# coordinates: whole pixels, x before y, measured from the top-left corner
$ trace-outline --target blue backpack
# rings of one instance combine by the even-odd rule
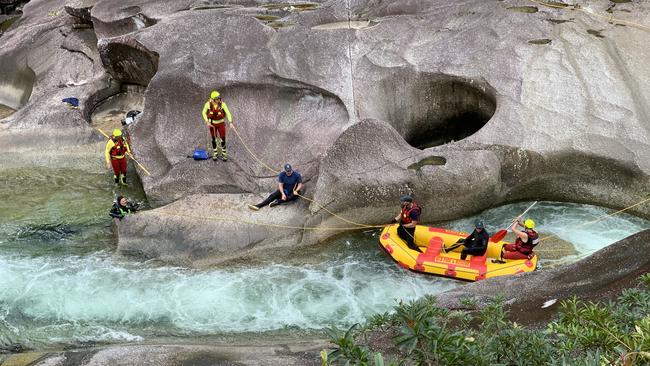
[[[196,148],[193,154],[193,159],[196,160],[206,160],[209,158],[208,154],[206,150]]]

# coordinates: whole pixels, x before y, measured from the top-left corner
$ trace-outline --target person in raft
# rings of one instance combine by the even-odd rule
[[[497,261],[498,262],[503,263],[503,259],[531,259],[534,255],[533,249],[539,242],[539,234],[534,230],[535,226],[535,222],[531,219],[526,219],[524,222],[520,216],[518,219],[513,222],[511,229],[517,238],[514,244],[506,244],[502,249],[501,256],[501,260]],[[519,230],[518,226],[523,228],[525,230]]]
[[[114,180],[116,184],[120,184],[126,187],[127,160],[126,154],[131,152],[128,143],[123,137],[122,131],[119,129],[115,129],[112,136],[108,141],[105,148],[105,159],[108,169],[112,167],[114,174]]]
[[[483,256],[487,250],[487,248],[490,237],[489,233],[485,230],[483,221],[478,220],[475,224],[475,228],[471,234],[466,238],[462,238],[457,241],[456,244],[451,247],[446,249],[446,252],[456,248],[460,245],[463,245],[464,247],[461,253],[460,259],[465,260],[468,255],[477,256]]]
[[[220,139],[221,157],[221,161],[227,161],[226,137],[225,118],[228,119],[231,128],[234,128],[231,114],[226,103],[222,101],[222,97],[218,91],[215,90],[211,92],[210,99],[205,103],[202,111],[202,115],[205,122],[209,129],[212,140],[213,154],[212,160],[217,161],[219,152],[218,139]]]
[[[415,229],[420,220],[419,218],[421,214],[421,209],[410,195],[404,195],[400,197],[401,212],[394,218],[394,222],[398,222],[399,224],[397,231],[399,237],[406,242],[408,247],[413,250],[420,252],[422,252],[419,247],[415,243]]]
[[[265,206],[268,205],[272,207],[295,200],[299,197],[298,195],[303,186],[302,182],[302,178],[299,172],[293,170],[291,165],[288,163],[284,165],[284,171],[281,172],[278,177],[278,190],[270,194],[263,202],[254,205],[250,204],[247,206],[251,209],[256,211]]]
[[[114,218],[121,219],[125,217],[126,215],[134,213],[138,210],[139,206],[137,203],[131,203],[127,198],[122,196],[118,196],[111,209],[109,215]]]

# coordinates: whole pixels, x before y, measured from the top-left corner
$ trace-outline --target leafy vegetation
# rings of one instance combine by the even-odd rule
[[[605,303],[586,302],[575,298],[563,301],[560,305],[558,317],[544,329],[528,329],[509,320],[500,299],[480,310],[472,312],[451,310],[435,306],[435,298],[431,296],[398,305],[393,313],[380,314],[374,317],[363,327],[356,324],[343,333],[332,329],[330,334],[334,348],[331,352],[321,352],[323,365],[365,365],[369,366],[400,365],[560,365],[592,366],[609,365],[631,366],[636,365],[650,365],[650,273],[640,277],[640,287],[625,290],[617,300]],[[368,334],[393,330],[392,344],[381,348],[390,349],[384,355],[368,346]],[[468,300],[462,300],[462,304],[471,309],[477,305]]]

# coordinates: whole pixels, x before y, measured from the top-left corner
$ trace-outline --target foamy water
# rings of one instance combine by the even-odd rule
[[[31,185],[1,187],[0,240],[0,347],[18,343],[33,348],[54,347],[58,345],[153,341],[164,338],[184,339],[254,332],[271,332],[287,330],[318,330],[330,327],[346,328],[357,322],[363,322],[373,315],[391,310],[397,303],[444,291],[463,284],[449,279],[411,273],[399,267],[379,249],[377,232],[356,233],[337,239],[302,258],[296,257],[285,263],[267,263],[254,267],[241,266],[210,270],[191,270],[138,262],[113,256],[107,211],[115,194],[104,176],[57,177],[55,172],[46,172]],[[570,261],[585,255],[650,226],[649,222],[627,215],[620,215],[594,225],[582,225],[612,211],[597,207],[553,202],[540,202],[528,215],[537,221],[539,231],[572,242],[580,253]],[[465,231],[471,230],[474,220],[480,217],[492,233],[506,227],[512,218],[524,210],[530,203],[519,203],[489,210],[476,216],[444,224],[447,228]],[[17,178],[36,173],[14,173]],[[52,181],[57,189],[47,189]]]

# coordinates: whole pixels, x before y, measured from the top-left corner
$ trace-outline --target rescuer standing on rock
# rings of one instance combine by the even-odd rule
[[[210,99],[205,104],[203,108],[202,115],[205,122],[209,128],[212,139],[213,155],[213,161],[218,159],[219,148],[217,139],[220,138],[220,144],[222,155],[222,160],[227,161],[226,137],[225,118],[227,118],[232,129],[233,127],[231,114],[225,102],[223,102],[219,92],[215,90],[211,92]]]
[[[126,187],[127,159],[126,154],[131,152],[127,142],[123,137],[121,129],[115,129],[112,136],[107,142],[105,150],[105,160],[108,168],[112,168],[114,172],[114,180],[116,184],[120,184]]]

